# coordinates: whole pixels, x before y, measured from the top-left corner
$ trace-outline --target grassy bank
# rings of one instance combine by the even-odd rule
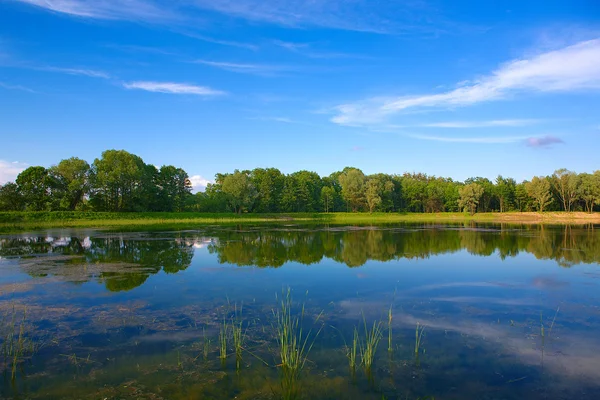
[[[573,213],[558,212],[542,213],[479,213],[472,216],[464,213],[303,213],[277,214],[240,214],[174,213],[102,213],[80,212],[0,212],[0,232],[9,232],[50,228],[131,228],[152,226],[159,228],[192,228],[199,225],[224,224],[258,224],[262,223],[279,224],[336,224],[340,225],[363,224],[426,223],[459,223],[471,221],[485,223],[543,224],[581,224],[600,223],[600,213],[589,214],[577,212]]]

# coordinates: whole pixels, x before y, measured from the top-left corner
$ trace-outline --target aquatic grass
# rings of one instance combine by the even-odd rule
[[[376,352],[380,341],[383,336],[382,327],[382,321],[374,321],[372,327],[368,328],[364,314],[363,315],[363,322],[365,334],[364,342],[362,339],[359,344],[361,357],[361,362],[366,372],[369,373],[374,362]]]
[[[231,325],[232,331],[233,341],[236,357],[236,368],[239,370],[241,363],[243,346],[245,337],[245,333],[243,330],[242,309],[243,306],[240,307],[239,315],[237,309],[237,305],[235,305],[234,318],[233,316]]]
[[[393,353],[393,334],[392,329],[393,309],[393,304],[392,302],[388,311],[388,351],[389,353]]]
[[[11,379],[15,380],[17,372],[17,367],[29,356],[33,354],[37,351],[37,345],[33,340],[29,338],[29,332],[26,331],[27,327],[27,308],[24,309],[22,317],[19,318],[14,304],[10,315],[4,315],[0,321],[0,337],[2,345],[0,353],[3,359],[2,365],[5,370],[10,368],[11,372]]]
[[[224,317],[222,326],[220,327],[219,336],[218,341],[219,339],[219,357],[223,365],[226,363],[227,353],[227,345],[228,329],[228,325]]]
[[[289,287],[287,291],[283,290],[280,302],[279,307],[273,310],[275,322],[275,329],[276,339],[279,349],[279,356],[282,375],[281,374],[282,395],[285,400],[289,400],[298,398],[300,394],[298,383],[301,374],[305,367],[310,352],[317,338],[321,331],[322,327],[313,335],[312,328],[307,331],[304,328],[303,324],[305,316],[305,305],[303,304],[299,315],[294,315],[293,310],[292,293]],[[315,323],[319,320],[322,313],[317,316]]]
[[[415,349],[414,347],[415,357],[418,359],[420,351],[422,344],[422,339],[424,334],[425,326],[419,324],[421,323],[417,322],[416,326],[415,335]]]

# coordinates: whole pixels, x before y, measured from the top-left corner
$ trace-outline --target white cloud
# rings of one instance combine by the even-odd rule
[[[56,72],[63,73],[71,75],[80,75],[95,78],[108,79],[111,77],[106,73],[101,71],[86,69],[70,68],[48,67],[35,67],[34,69],[45,71]]]
[[[29,88],[19,85],[13,85],[0,82],[0,88],[2,88],[12,90],[19,90],[28,92],[32,93],[36,93],[35,91]]]
[[[353,126],[369,125],[379,123],[392,116],[410,109],[437,108],[448,108],[473,105],[477,103],[500,100],[522,92],[557,92],[600,89],[600,39],[594,39],[557,50],[543,53],[528,59],[513,60],[501,66],[491,74],[444,93],[368,99],[364,101],[340,105],[334,108],[336,114],[330,121],[339,124]]]
[[[28,164],[20,162],[11,162],[3,160],[0,160],[0,185],[4,184],[7,182],[14,182],[18,174],[28,167]]]
[[[278,72],[288,71],[295,69],[287,66],[279,65],[257,64],[226,62],[206,60],[195,60],[194,63],[210,66],[232,72],[260,75],[272,75]]]
[[[205,96],[213,96],[226,94],[225,92],[209,88],[210,87],[199,86],[191,84],[185,83],[161,82],[145,81],[135,81],[128,83],[123,83],[123,87],[127,89],[135,89],[161,93],[176,94],[183,94]]]
[[[504,144],[520,142],[525,140],[532,139],[526,136],[516,136],[494,137],[452,137],[434,136],[414,134],[410,134],[407,136],[417,139],[442,142],[459,143],[491,144]]]
[[[82,18],[90,18],[110,20],[129,20],[168,24],[172,27],[174,23],[195,27],[204,23],[207,17],[207,10],[235,18],[296,28],[303,28],[309,26],[365,32],[386,33],[437,34],[450,31],[456,32],[465,28],[447,19],[440,11],[420,1],[402,2],[374,2],[366,0],[314,0],[310,1],[302,0],[190,0],[180,1],[158,0],[12,0],[45,9],[54,12]]]
[[[544,122],[543,120],[535,119],[506,119],[504,120],[476,121],[452,121],[421,124],[417,127],[438,128],[469,128],[492,127],[520,127],[533,125]]]
[[[204,191],[204,190],[209,183],[213,183],[213,182],[209,180],[204,178],[200,175],[194,175],[189,178],[192,185],[193,191],[193,192]]]
[[[89,18],[115,20],[155,20],[153,21],[168,20],[174,18],[175,14],[151,1],[143,0],[15,0],[55,12],[67,14],[73,16]]]

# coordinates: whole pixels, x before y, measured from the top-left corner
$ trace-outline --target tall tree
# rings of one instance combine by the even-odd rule
[[[130,211],[139,210],[140,204],[135,201],[140,199],[140,193],[144,190],[143,184],[145,175],[147,176],[143,159],[124,150],[107,150],[102,153],[102,158],[95,160],[92,167],[91,180],[93,184],[92,196],[92,200],[96,208],[108,211]]]
[[[284,176],[277,168],[256,168],[251,172],[250,176],[257,192],[257,196],[255,208],[257,212],[278,212],[284,183]]]
[[[378,207],[381,204],[382,200],[380,195],[383,190],[381,183],[376,179],[372,178],[367,181],[366,185],[365,196],[368,207],[371,214],[377,206]]]
[[[342,189],[342,196],[352,210],[357,211],[364,204],[365,196],[365,176],[361,170],[348,167],[341,173],[338,179]]]
[[[543,212],[545,208],[550,204],[552,200],[551,187],[550,183],[547,178],[543,177],[534,177],[531,182],[527,182],[525,185],[528,194],[534,201],[536,205],[539,212]]]
[[[181,211],[184,209],[187,199],[191,192],[192,187],[188,175],[183,169],[169,165],[167,166],[162,166],[156,175],[157,190],[160,201],[160,211]]]
[[[590,214],[593,210],[595,204],[600,204],[600,171],[597,171],[593,174],[585,173],[579,174],[578,196],[582,199],[585,205],[585,208]]]
[[[480,185],[476,183],[471,183],[459,188],[459,196],[458,204],[460,208],[466,211],[469,211],[471,215],[475,214],[479,202],[481,198],[484,193],[484,188]]]
[[[16,179],[16,183],[18,186],[18,190],[21,194],[27,210],[34,211],[43,211],[52,209],[51,198],[51,190],[54,185],[53,180],[46,168],[39,166],[34,166],[26,169],[19,174]]]
[[[17,184],[12,182],[9,182],[4,185],[0,187],[0,211],[19,211],[23,210],[24,206],[24,201]]]
[[[248,209],[254,201],[256,197],[256,191],[248,173],[235,170],[233,174],[226,175],[222,181],[222,191],[228,196],[228,200],[233,211],[239,214],[245,209]]]
[[[333,205],[334,196],[335,194],[335,190],[330,186],[324,186],[321,190],[321,199],[323,206],[324,211],[327,213],[329,212]]]
[[[500,174],[496,179],[496,194],[498,198],[499,202],[500,212],[504,212],[512,208],[514,204],[515,199],[516,183],[514,179],[510,178],[503,178]]]
[[[577,197],[578,178],[577,174],[564,168],[555,171],[552,177],[552,183],[557,194],[562,202],[564,211],[571,211],[572,205],[576,201]]]
[[[90,165],[85,161],[76,157],[72,157],[61,161],[56,165],[50,168],[50,173],[53,177],[58,187],[57,196],[60,196],[60,208],[66,210],[75,210],[83,204],[85,196],[89,193],[90,187]]]

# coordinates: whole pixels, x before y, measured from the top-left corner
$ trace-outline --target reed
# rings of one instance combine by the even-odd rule
[[[236,357],[236,367],[239,371],[240,365],[241,367],[243,344],[244,344],[245,334],[243,330],[243,321],[241,317],[242,315],[242,307],[240,307],[239,315],[237,309],[237,305],[235,305],[234,320],[233,318],[231,326],[232,330],[233,341]]]
[[[360,341],[360,346],[361,362],[367,373],[371,371],[372,366],[374,362],[376,352],[380,341],[383,335],[382,330],[382,322],[378,321],[374,321],[372,326],[369,330],[365,318],[363,314],[363,320],[365,335],[364,341]]]
[[[36,343],[28,337],[27,326],[27,310],[23,310],[23,315],[19,319],[14,304],[10,315],[4,315],[0,323],[1,354],[3,359],[2,365],[4,369],[11,369],[11,378],[13,381],[16,377],[18,365],[22,363],[25,358],[36,352]]]
[[[415,336],[415,347],[414,351],[415,353],[415,357],[418,358],[419,356],[420,350],[422,343],[422,339],[424,334],[425,326],[420,325],[419,321],[416,325]]]
[[[273,311],[275,322],[275,328],[280,364],[282,374],[281,378],[282,390],[282,395],[284,399],[289,400],[298,398],[300,393],[299,390],[298,381],[308,359],[308,355],[313,347],[316,338],[319,334],[322,328],[312,336],[312,328],[307,331],[304,328],[303,323],[305,315],[305,308],[303,304],[299,315],[294,315],[291,290],[289,287],[286,291],[282,291],[279,307]],[[318,321],[321,315],[319,315],[316,320]]]
[[[224,318],[222,326],[220,327],[219,336],[219,357],[222,363],[225,364],[227,356],[227,343],[228,329],[228,325],[225,319]]]

